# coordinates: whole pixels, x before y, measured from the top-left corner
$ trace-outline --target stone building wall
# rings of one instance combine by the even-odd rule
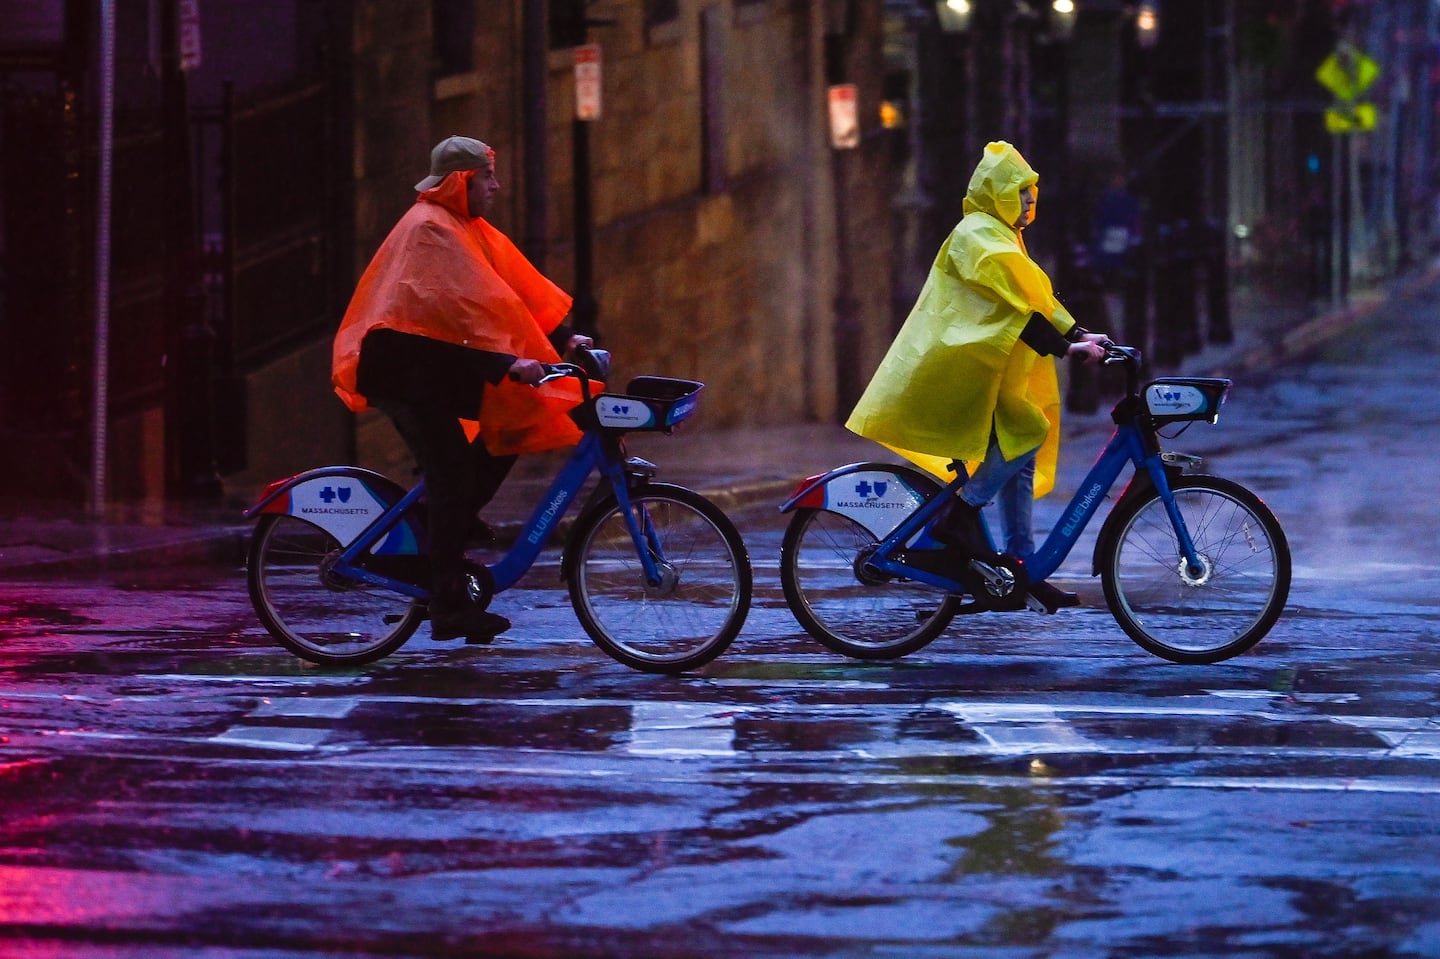
[[[881,75],[880,0],[855,0],[846,24],[826,24],[826,5],[803,0],[681,0],[677,21],[647,29],[642,0],[610,0],[592,5],[590,15],[615,21],[589,31],[603,51],[603,115],[589,126],[594,237],[594,284],[600,339],[616,357],[616,384],[639,373],[696,378],[708,384],[699,425],[715,428],[843,418],[848,408],[840,370],[872,371],[891,336],[889,232],[892,175],[877,130]],[[525,221],[523,177],[534,174],[523,144],[522,0],[476,6],[473,75],[436,79],[432,69],[429,3],[418,0],[361,0],[354,5],[356,276],[409,201],[431,144],[452,132],[480,136],[496,148],[503,193],[491,219],[519,243]],[[548,234],[543,269],[563,287],[574,292],[573,63],[569,49],[548,54]],[[847,29],[847,75],[861,85],[863,147],[836,159],[827,139],[825,54],[827,29]],[[367,414],[357,420],[357,460],[392,471],[405,456],[384,418]],[[719,107],[724,134],[718,183],[706,179],[704,103]],[[706,49],[717,55],[720,84],[706,99]]]

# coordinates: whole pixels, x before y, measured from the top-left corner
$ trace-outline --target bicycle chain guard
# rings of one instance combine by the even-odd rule
[[[960,577],[972,601],[962,606],[958,612],[1013,611],[1026,608],[1029,586],[1028,574],[1022,561],[1009,555],[1001,555],[990,561],[971,560]]]

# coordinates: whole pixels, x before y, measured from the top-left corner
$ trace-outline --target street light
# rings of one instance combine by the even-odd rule
[[[970,0],[937,0],[936,10],[940,25],[943,31],[949,33],[961,33],[968,29],[972,11],[972,5]]]
[[[1153,49],[1158,39],[1159,24],[1158,3],[1153,0],[1145,0],[1138,5],[1136,13],[1136,21],[1137,41],[1141,48],[1148,50]]]
[[[1068,42],[1073,34],[1077,13],[1075,0],[1053,0],[1051,7],[1051,32],[1054,38],[1061,42]]]

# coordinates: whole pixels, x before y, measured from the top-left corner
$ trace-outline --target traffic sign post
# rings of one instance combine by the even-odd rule
[[[594,294],[594,275],[593,258],[594,230],[591,191],[590,125],[600,119],[602,111],[602,68],[601,49],[598,44],[583,44],[573,48],[575,88],[575,117],[572,123],[573,130],[572,173],[574,196],[574,282],[572,314],[572,325],[575,332],[591,336],[596,335],[598,322],[598,303]]]
[[[1352,45],[1343,42],[1316,70],[1316,80],[1335,97],[1335,103],[1325,113],[1326,130],[1333,134],[1372,131],[1376,124],[1377,113],[1374,103],[1361,99],[1379,77],[1380,68],[1377,62]]]
[[[1336,306],[1345,304],[1349,290],[1351,201],[1350,178],[1353,167],[1353,134],[1372,131],[1376,126],[1377,110],[1373,102],[1362,99],[1380,76],[1379,63],[1345,40],[1317,67],[1316,80],[1332,94],[1335,102],[1326,111],[1324,119],[1326,130],[1334,136],[1332,155],[1332,246],[1331,297]]]

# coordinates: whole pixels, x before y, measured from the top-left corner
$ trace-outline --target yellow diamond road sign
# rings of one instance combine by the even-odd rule
[[[1336,134],[1374,130],[1377,115],[1374,103],[1358,100],[1375,83],[1380,71],[1378,63],[1349,44],[1343,44],[1322,62],[1315,75],[1318,82],[1334,95],[1336,102],[1325,114],[1326,131]]]
[[[1377,113],[1374,103],[1363,102],[1336,106],[1326,110],[1325,123],[1327,132],[1334,133],[1367,132],[1375,129]]]
[[[1380,72],[1378,63],[1354,47],[1342,46],[1324,60],[1316,72],[1316,79],[1340,100],[1355,100],[1373,85]]]

